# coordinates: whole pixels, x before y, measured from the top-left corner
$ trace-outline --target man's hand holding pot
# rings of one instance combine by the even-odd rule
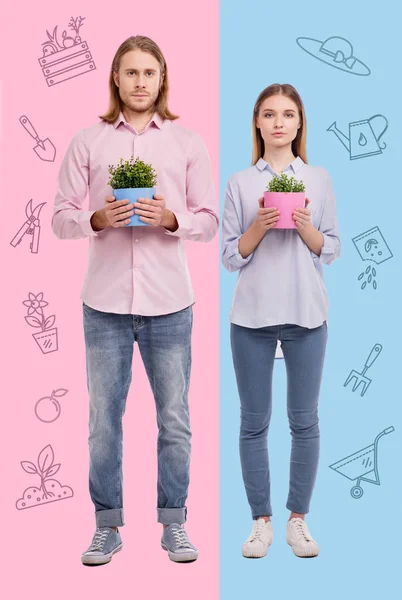
[[[166,208],[165,197],[161,194],[155,194],[153,199],[145,198],[139,198],[137,202],[133,205],[136,213],[143,222],[154,227],[158,227],[162,226],[171,231],[178,229],[178,222],[173,212]]]
[[[114,196],[107,196],[105,199],[105,207],[95,212],[91,218],[91,225],[95,232],[110,227],[118,228],[127,225],[130,221],[130,217],[134,214],[133,205],[129,203],[129,199],[126,199],[115,201]]]

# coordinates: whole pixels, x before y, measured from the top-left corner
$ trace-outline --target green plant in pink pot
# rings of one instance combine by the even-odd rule
[[[116,200],[128,199],[131,204],[137,202],[139,198],[146,198],[153,199],[156,189],[157,175],[151,164],[148,164],[137,158],[132,157],[128,160],[120,159],[118,166],[109,165],[110,178],[108,183],[112,188],[112,193]],[[139,215],[133,214],[130,219],[130,222],[124,226],[128,227],[133,226],[146,226],[149,224],[140,220]]]
[[[288,177],[284,172],[279,176],[275,175],[270,181],[267,187],[268,191],[264,192],[264,208],[276,207],[280,214],[279,220],[277,222],[275,228],[284,229],[289,229],[296,228],[296,224],[292,217],[293,211],[297,208],[305,208],[306,203],[305,192],[305,186],[303,181],[298,181],[293,177]]]

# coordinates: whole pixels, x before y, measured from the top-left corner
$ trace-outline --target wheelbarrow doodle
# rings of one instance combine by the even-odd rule
[[[357,499],[361,498],[364,492],[360,484],[363,481],[371,483],[380,486],[380,479],[378,469],[378,443],[380,438],[391,433],[395,430],[393,426],[390,426],[377,435],[373,444],[330,465],[330,468],[334,470],[351,481],[356,481],[356,484],[351,488],[350,493],[353,499]]]
[[[351,371],[344,384],[344,388],[354,379],[355,379],[352,390],[354,393],[362,383],[363,385],[361,391],[361,398],[366,393],[369,386],[372,380],[365,376],[366,371],[369,369],[378,357],[383,348],[381,344],[377,343],[373,347],[368,358],[367,358],[362,374],[354,370]]]

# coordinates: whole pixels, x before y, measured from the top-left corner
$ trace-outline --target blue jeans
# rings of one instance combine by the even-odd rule
[[[189,481],[191,437],[188,401],[188,394],[191,364],[191,337],[193,317],[192,306],[171,314],[150,317],[138,315],[100,312],[83,304],[83,320],[86,352],[87,381],[90,403],[89,432],[89,452],[90,456],[89,487],[91,498],[94,505],[97,526],[124,526],[122,480],[122,419],[132,376],[133,343],[137,341],[156,404],[158,432],[157,445],[158,471],[157,494],[157,517],[159,522],[167,525],[176,522],[182,525],[186,520],[186,503]]]
[[[325,320],[321,326],[311,329],[291,324],[262,327],[254,329],[231,324],[231,346],[241,406],[241,420],[239,445],[243,479],[253,519],[266,515],[272,515],[270,496],[270,479],[267,440],[272,408],[272,379],[277,341],[280,340],[287,372],[287,410],[292,439],[291,448],[289,492],[286,507],[291,511],[302,514],[308,514],[317,471],[319,455],[319,433],[318,402],[327,338],[327,324]]]

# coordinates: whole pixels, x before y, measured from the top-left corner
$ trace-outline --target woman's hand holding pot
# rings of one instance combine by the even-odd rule
[[[256,218],[255,223],[259,228],[265,232],[272,228],[276,227],[276,223],[279,219],[279,212],[276,208],[272,207],[264,208],[264,198],[262,197],[258,199],[259,207]]]
[[[293,218],[295,222],[297,230],[302,230],[311,223],[310,216],[311,218],[311,211],[307,207],[310,201],[307,197],[305,203],[305,208],[296,208],[293,214]]]

